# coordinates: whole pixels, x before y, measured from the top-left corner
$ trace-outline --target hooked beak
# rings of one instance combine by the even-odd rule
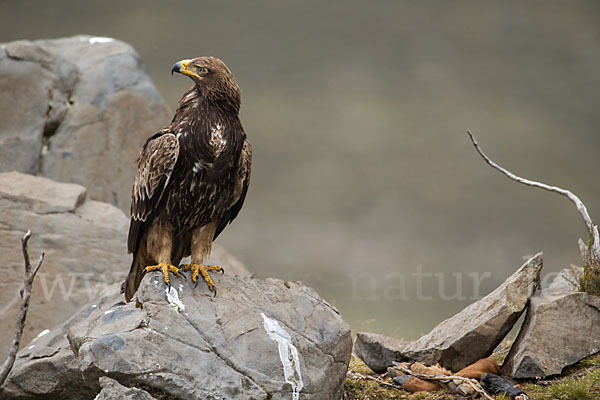
[[[180,61],[176,63],[175,63],[172,68],[171,70],[171,74],[172,76],[174,72],[180,73],[182,69],[182,62]]]
[[[173,65],[171,72],[172,76],[174,72],[175,72],[195,77],[200,78],[197,74],[189,70],[188,70],[191,60],[181,60]]]

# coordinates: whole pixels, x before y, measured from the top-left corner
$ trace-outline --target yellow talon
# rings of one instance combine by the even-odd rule
[[[208,273],[208,271],[217,271],[224,272],[223,268],[217,265],[190,264],[183,264],[181,267],[181,271],[185,271],[192,270],[192,280],[195,284],[196,287],[198,283],[197,278],[201,274],[208,287],[210,291],[216,294],[216,290],[214,282]]]
[[[179,277],[183,276],[178,268],[170,264],[164,263],[159,263],[158,265],[148,266],[144,269],[146,273],[153,271],[161,271],[163,275],[164,282],[170,287],[170,279],[169,272],[171,272],[175,275]]]

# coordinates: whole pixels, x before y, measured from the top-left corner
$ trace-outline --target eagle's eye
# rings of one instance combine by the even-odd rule
[[[206,67],[196,64],[195,66],[198,72],[202,74],[205,74],[209,72],[209,71]]]

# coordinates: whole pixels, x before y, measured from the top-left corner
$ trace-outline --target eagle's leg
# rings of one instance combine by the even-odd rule
[[[216,295],[216,291],[215,284],[207,271],[217,271],[224,272],[223,268],[217,265],[206,265],[203,263],[210,253],[212,247],[212,243],[217,225],[214,222],[194,230],[192,234],[191,245],[192,264],[185,264],[180,267],[182,271],[192,270],[192,280],[197,287],[198,281],[198,275],[201,275],[208,287],[210,291]]]
[[[161,271],[163,275],[163,279],[169,289],[171,286],[169,271],[170,272],[179,277],[183,276],[180,272],[179,268],[171,264],[172,236],[172,227],[170,223],[163,221],[156,220],[149,230],[147,236],[147,251],[153,260],[159,264],[155,265],[149,265],[144,268],[145,273],[153,271]]]

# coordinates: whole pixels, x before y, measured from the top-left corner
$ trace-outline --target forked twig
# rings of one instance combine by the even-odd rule
[[[33,281],[42,264],[44,257],[44,253],[42,253],[37,264],[33,270],[32,270],[28,252],[28,242],[31,235],[31,231],[29,231],[22,237],[22,249],[24,260],[25,277],[24,282],[24,286],[21,291],[22,301],[20,311],[17,320],[17,324],[11,347],[7,358],[0,369],[0,387],[3,385],[7,377],[13,366],[19,346],[24,327],[27,314]]]

